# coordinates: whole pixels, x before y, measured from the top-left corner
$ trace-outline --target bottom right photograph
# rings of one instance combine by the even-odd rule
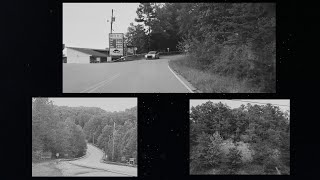
[[[290,175],[290,99],[190,99],[190,175]]]

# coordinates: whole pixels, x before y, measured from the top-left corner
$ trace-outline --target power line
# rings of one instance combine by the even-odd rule
[[[249,101],[237,100],[229,99],[227,100],[234,101],[247,102],[252,103],[263,104],[267,105],[265,104],[270,104],[280,106],[284,106],[289,107],[291,106],[283,105],[276,104],[270,103],[265,103],[257,102]]]

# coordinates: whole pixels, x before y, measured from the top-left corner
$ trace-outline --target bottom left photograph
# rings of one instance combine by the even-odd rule
[[[137,98],[91,98],[83,97],[79,98],[71,97],[37,97],[32,99],[32,176],[101,176],[105,177],[118,176],[127,176],[136,177],[138,167],[137,132]]]

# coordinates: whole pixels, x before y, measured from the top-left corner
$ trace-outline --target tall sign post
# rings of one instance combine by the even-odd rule
[[[112,10],[111,23],[111,29],[110,33],[112,33],[112,24],[114,20],[113,17],[113,8]]]

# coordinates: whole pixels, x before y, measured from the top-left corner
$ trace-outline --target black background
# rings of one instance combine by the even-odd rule
[[[302,9],[301,4],[280,2],[277,3],[277,94],[169,94],[165,93],[157,94],[148,93],[136,94],[115,94],[111,93],[105,94],[62,94],[62,1],[9,1],[2,5],[1,12],[3,33],[1,66],[5,73],[2,89],[6,90],[9,95],[4,94],[5,115],[2,119],[2,150],[9,151],[2,154],[4,158],[6,170],[2,171],[7,176],[18,176],[22,179],[31,177],[31,97],[138,97],[138,179],[180,179],[245,178],[293,178],[303,176],[310,176],[318,170],[319,141],[315,138],[320,136],[317,130],[317,117],[312,116],[312,112],[317,112],[316,106],[312,105],[309,101],[315,101],[317,93],[316,82],[317,73],[304,77],[312,68],[303,69],[303,65],[308,63],[308,59],[297,59],[297,30],[304,30],[306,22],[316,24],[301,16],[308,14],[308,10]],[[202,176],[189,176],[189,99],[279,99],[291,99],[291,176],[285,176]],[[317,13],[315,8],[311,16]],[[6,67],[13,67],[12,70]]]

